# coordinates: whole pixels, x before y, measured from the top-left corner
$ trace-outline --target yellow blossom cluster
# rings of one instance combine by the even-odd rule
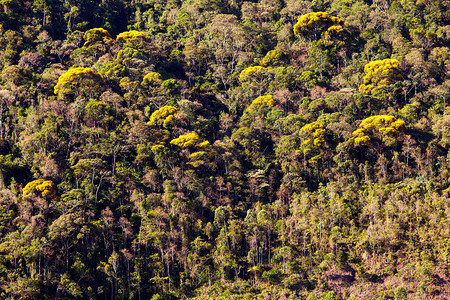
[[[370,62],[365,65],[364,69],[365,75],[363,78],[363,83],[359,87],[359,92],[366,94],[375,94],[381,89],[394,82],[399,79],[403,78],[400,72],[400,62],[395,59],[384,59]]]
[[[29,195],[34,194],[39,194],[44,198],[48,200],[58,200],[56,184],[53,181],[41,179],[38,179],[31,182],[30,182],[23,188],[22,193],[24,198]]]
[[[194,166],[192,167],[197,167],[206,164],[212,167],[213,163],[207,163],[213,156],[217,154],[217,152],[213,150],[211,145],[208,140],[204,140],[197,135],[199,134],[192,132],[187,134],[179,136],[179,137],[173,140],[169,143],[178,146],[182,148],[195,148],[199,151],[194,152],[189,155],[189,160],[188,164]]]
[[[242,81],[246,79],[248,77],[255,74],[268,70],[269,69],[261,66],[251,66],[241,71],[240,75],[239,76],[239,80]]]
[[[54,92],[60,98],[67,94],[76,93],[96,92],[103,90],[102,83],[102,76],[98,73],[94,71],[90,68],[79,67],[70,69],[65,73],[60,76],[56,85],[54,88]]]
[[[160,73],[156,72],[150,72],[144,76],[143,80],[141,83],[142,86],[148,86],[161,85],[162,81],[162,77]]]
[[[83,47],[89,47],[99,42],[106,42],[113,41],[108,31],[102,28],[94,28],[85,32],[83,37],[85,41]]]
[[[299,130],[299,135],[302,139],[301,151],[305,155],[309,154],[312,150],[317,150],[325,141],[325,135],[326,131],[322,123],[317,122],[313,122],[305,125]]]
[[[174,123],[174,117],[178,112],[177,108],[173,106],[168,106],[168,105],[162,107],[151,114],[149,124],[152,125],[156,125],[166,127],[166,128]]]
[[[264,67],[276,65],[280,64],[287,56],[287,53],[279,49],[273,49],[275,50],[270,50],[260,62],[260,65]]]
[[[344,40],[343,42],[344,36],[344,30],[342,26],[340,25],[334,25],[332,26],[331,26],[325,31],[321,33],[321,39],[325,44],[330,45],[335,44],[339,46],[341,46],[345,44]]]
[[[351,138],[356,146],[363,146],[367,145],[372,142],[376,141],[380,141],[387,146],[393,145],[397,140],[399,136],[403,133],[406,128],[405,122],[403,120],[397,119],[393,116],[387,115],[379,115],[375,116],[372,116],[365,119],[360,124],[358,129],[353,132]]]
[[[340,18],[334,16],[330,16],[327,12],[312,12],[306,14],[299,17],[298,22],[294,26],[293,30],[296,35],[302,34],[303,35],[307,35],[311,34],[315,36],[320,35],[328,29],[333,26],[340,25],[342,26],[344,24],[344,20]]]
[[[177,138],[172,140],[170,144],[176,145],[183,148],[194,147],[204,147],[210,145],[208,141],[205,141],[199,137],[197,133],[193,132],[187,134],[181,135]]]
[[[132,30],[133,31],[129,31],[123,32],[117,35],[116,40],[119,41],[124,41],[129,39],[142,38],[146,38],[146,34],[143,32]]]
[[[268,109],[272,108],[275,104],[276,103],[272,95],[266,95],[264,96],[260,96],[253,100],[246,110],[246,112],[250,113],[253,112],[257,112]]]

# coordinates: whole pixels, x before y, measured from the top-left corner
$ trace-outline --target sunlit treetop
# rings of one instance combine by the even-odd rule
[[[104,42],[113,41],[108,31],[102,28],[94,28],[85,32],[84,36],[83,37],[85,41],[83,47],[89,47],[99,42]]]
[[[260,62],[260,65],[264,67],[277,65],[282,64],[284,60],[288,57],[287,53],[279,49],[273,49],[275,50],[270,50]]]
[[[379,90],[393,83],[397,80],[403,79],[400,68],[400,62],[395,59],[386,59],[380,60],[372,61],[365,65],[364,69],[365,75],[363,78],[363,84],[360,85],[359,90],[361,93],[370,94],[375,94]]]
[[[276,103],[272,95],[266,95],[264,96],[260,96],[253,100],[246,110],[246,112],[250,113],[254,112],[258,112],[272,108]]]
[[[54,93],[58,95],[59,98],[61,98],[65,95],[70,94],[81,94],[83,93],[90,94],[101,91],[103,88],[102,84],[103,80],[101,75],[90,68],[79,67],[70,69],[65,73],[60,76],[57,83],[54,88]]]
[[[178,112],[177,108],[173,106],[164,106],[159,109],[153,112],[150,117],[150,121],[148,123],[151,125],[155,125],[167,127],[173,124],[174,120],[174,117]]]
[[[150,72],[144,76],[143,80],[141,83],[142,86],[150,86],[161,85],[162,81],[162,77],[160,73],[156,72]]]
[[[170,144],[178,146],[182,148],[187,148],[196,149],[197,151],[191,153],[188,158],[189,160],[188,164],[196,168],[202,165],[212,167],[216,164],[210,160],[218,153],[212,148],[210,142],[199,137],[197,133],[193,132],[184,135],[180,135],[178,138],[171,140]]]
[[[192,147],[196,147],[200,148],[209,147],[210,145],[209,141],[206,141],[199,137],[197,133],[193,132],[183,135],[181,135],[177,138],[172,140],[170,143],[171,144],[184,148]]]
[[[107,78],[116,79],[124,76],[128,73],[127,68],[123,65],[115,61],[112,61],[107,64],[100,70],[100,74],[105,77]]]
[[[260,72],[268,70],[269,69],[261,66],[251,66],[253,67],[249,67],[241,71],[240,75],[239,76],[239,80],[242,81],[246,79],[248,77]]]
[[[112,108],[107,104],[101,101],[97,101],[93,100],[91,101],[90,101],[86,104],[85,109],[87,113],[93,115],[97,115],[97,116],[101,114],[108,113],[112,112]]]
[[[367,75],[363,77],[364,83],[368,83],[369,81],[374,82],[377,80],[383,79],[393,74],[396,69],[397,71],[400,67],[400,64],[398,60],[394,59],[386,59],[380,60],[370,62],[364,66],[364,71]]]
[[[295,35],[302,35],[306,37],[312,37],[316,39],[331,26],[342,25],[344,24],[344,20],[335,16],[331,16],[325,12],[312,12],[306,14],[299,17],[298,22],[294,26],[293,30]]]
[[[388,146],[394,145],[398,138],[406,129],[406,125],[403,120],[397,119],[393,116],[385,115],[378,115],[369,117],[363,120],[359,126],[359,128],[352,133],[351,141],[352,139],[355,146],[364,146],[376,141],[379,141]]]
[[[325,135],[326,131],[323,124],[317,122],[313,122],[305,125],[300,129],[299,134],[302,140],[301,151],[306,155],[322,146],[325,141]]]
[[[22,193],[24,198],[29,195],[39,195],[48,200],[58,200],[56,184],[52,181],[43,179],[38,179],[28,183],[23,189]]]
[[[124,41],[129,39],[133,39],[146,38],[146,34],[143,32],[132,30],[133,31],[129,31],[123,32],[117,35],[116,40],[119,41]]]
[[[141,49],[136,49],[133,47],[125,47],[125,48],[119,51],[117,55],[116,61],[121,63],[125,65],[128,63],[132,62],[137,59],[140,60],[144,60],[148,59],[149,52]]]

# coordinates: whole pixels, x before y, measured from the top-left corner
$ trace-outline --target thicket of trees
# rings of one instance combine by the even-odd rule
[[[347,1],[262,0],[258,1],[58,0],[2,0],[0,22],[0,299],[176,299],[181,298],[242,299],[365,299],[450,298],[450,111],[447,106],[450,95],[450,2],[441,0],[411,1]]]

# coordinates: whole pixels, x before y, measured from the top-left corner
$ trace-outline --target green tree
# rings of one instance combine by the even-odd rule
[[[244,50],[246,42],[243,31],[236,16],[227,14],[217,14],[206,28],[207,32],[207,43],[215,55],[215,62],[213,65],[213,75],[217,83],[223,86],[224,90],[226,90],[231,86],[232,80],[232,76],[236,69],[237,64],[239,61],[239,54]]]
[[[70,255],[69,251],[75,244],[74,238],[79,239],[83,236],[80,232],[80,228],[84,222],[83,218],[73,212],[68,214],[64,214],[60,216],[49,226],[48,231],[48,236],[50,240],[54,242],[62,248],[65,262],[66,272],[70,271],[69,270],[69,259]]]
[[[267,53],[264,57],[260,62],[260,65],[264,67],[281,65],[282,64],[286,61],[288,57],[287,53],[279,49],[275,49],[267,52]]]

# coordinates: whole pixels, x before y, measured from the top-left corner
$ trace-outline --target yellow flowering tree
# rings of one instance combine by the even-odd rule
[[[31,182],[30,182],[23,188],[22,192],[23,198],[24,198],[30,195],[38,195],[47,200],[58,200],[56,184],[53,181],[49,180],[42,179],[38,179]]]
[[[178,146],[182,148],[196,147],[200,147],[201,148],[210,145],[208,141],[206,141],[199,137],[197,133],[193,132],[187,134],[181,135],[177,138],[172,140],[170,143],[171,144]]]
[[[370,62],[365,65],[364,69],[365,75],[363,78],[363,83],[359,87],[359,92],[364,94],[368,94],[377,95],[381,91],[385,89],[388,85],[393,83],[398,80],[403,78],[401,74],[400,63],[397,59],[384,59]]]
[[[321,33],[321,41],[326,45],[331,46],[329,45],[334,45],[341,46],[345,44],[344,40],[345,38],[344,34],[345,34],[343,27],[340,25],[334,25],[332,26],[331,26],[325,31]]]
[[[80,67],[70,69],[65,73],[60,76],[57,83],[54,88],[54,93],[61,99],[69,95],[73,95],[77,96],[83,94],[89,97],[93,97],[93,94],[101,92],[103,89],[102,82],[103,84],[103,79],[101,75],[90,68],[84,68]]]
[[[146,123],[154,128],[150,131],[152,132],[152,136],[150,144],[146,146],[141,144],[142,149],[140,150],[144,150],[150,145],[152,150],[156,151],[159,150],[164,150],[167,143],[170,139],[171,133],[169,130],[175,125],[175,116],[178,112],[178,109],[176,107],[167,105],[160,108],[152,113],[149,117],[150,120]],[[149,112],[149,107],[147,107],[146,111],[147,117]]]
[[[123,32],[117,35],[116,40],[126,46],[130,46],[137,49],[137,48],[142,49],[146,48],[145,43],[147,39],[147,37],[146,33],[134,30],[129,31]]]
[[[240,75],[239,76],[239,81],[243,82],[243,81],[247,80],[251,77],[261,75],[263,74],[263,72],[268,70],[269,69],[261,66],[251,66],[241,71]]]
[[[287,53],[279,49],[273,49],[275,50],[270,50],[260,62],[260,65],[264,67],[279,65],[281,64],[287,59],[288,55]]]
[[[393,116],[385,115],[375,115],[367,118],[362,121],[358,128],[352,134],[351,140],[355,146],[365,146],[377,142],[389,146],[394,145],[406,129],[405,121],[397,119]]]
[[[166,128],[174,124],[174,117],[178,112],[177,108],[173,106],[167,106],[164,106],[157,110],[153,112],[150,116],[150,121],[147,123],[150,125],[156,125],[160,127],[162,126]]]
[[[330,16],[327,12],[312,12],[306,14],[299,17],[298,22],[294,26],[293,30],[295,35],[299,35],[317,40],[322,34],[334,26],[342,26],[344,23],[343,19],[334,16]],[[333,28],[332,31],[336,31]]]
[[[124,92],[129,93],[135,91],[138,87],[140,82],[131,80],[129,77],[123,77],[125,78],[121,78],[120,81],[119,85]]]
[[[149,143],[145,144],[139,144],[138,147],[138,153],[145,153],[150,146],[151,151],[166,150],[166,144],[170,139],[171,135],[169,131],[164,129],[162,129],[158,130],[152,131],[152,135]]]
[[[187,134],[181,135],[177,138],[172,140],[169,144],[175,145],[179,147],[187,149],[188,148],[194,151],[188,155],[189,162],[187,164],[197,167],[201,165],[214,166],[214,163],[210,160],[218,153],[213,150],[211,145],[208,141],[203,139],[199,137],[197,133],[192,132]]]
[[[276,101],[274,100],[272,95],[266,95],[264,96],[260,96],[258,97],[254,100],[252,102],[247,108],[245,112],[250,113],[262,113],[266,112],[273,107],[276,103]]]
[[[108,31],[102,28],[94,28],[85,32],[84,36],[83,37],[85,41],[83,47],[90,47],[100,42],[108,42],[113,41]]]
[[[117,35],[116,40],[122,42],[131,39],[144,39],[146,38],[146,34],[143,32],[132,30],[133,31],[129,31],[123,32]]]
[[[306,159],[308,157],[312,157],[309,159],[312,163],[321,157],[320,148],[325,142],[325,138],[326,130],[323,124],[318,122],[313,122],[305,125],[299,130],[299,135],[301,139],[301,147],[298,153],[302,153]]]
[[[145,87],[149,87],[160,86],[162,83],[162,77],[160,73],[156,72],[151,72],[147,74],[146,74],[143,79],[141,83],[142,86]]]

